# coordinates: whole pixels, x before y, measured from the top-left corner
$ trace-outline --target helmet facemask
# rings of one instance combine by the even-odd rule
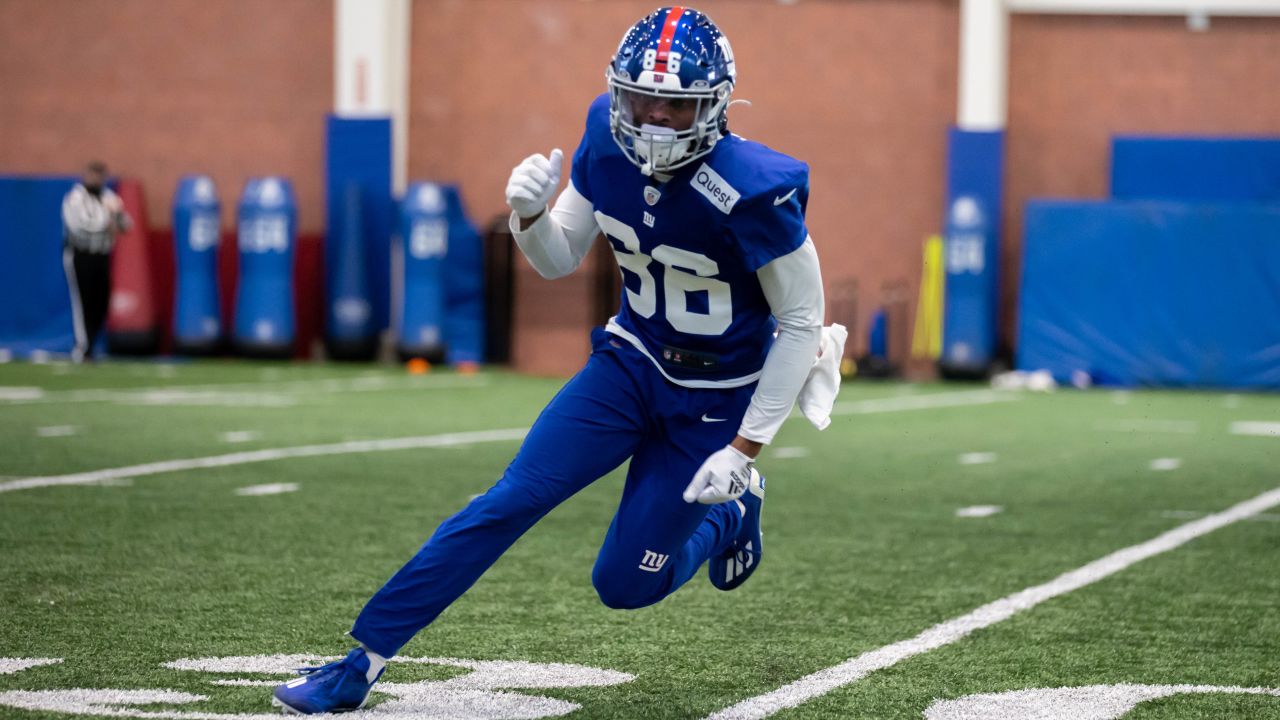
[[[726,81],[712,87],[704,81],[698,80],[688,89],[682,89],[676,76],[642,72],[641,82],[634,81],[610,66],[606,72],[610,95],[610,123],[614,139],[627,157],[646,175],[671,172],[709,153],[722,135],[733,82]],[[648,124],[653,106],[658,106],[658,114],[672,121],[664,125]],[[661,82],[667,78],[674,82]]]

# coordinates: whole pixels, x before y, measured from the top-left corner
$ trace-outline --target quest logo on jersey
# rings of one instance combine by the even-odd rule
[[[696,189],[709,200],[718,209],[728,215],[740,198],[740,193],[705,163],[698,168],[693,177],[692,182]]]

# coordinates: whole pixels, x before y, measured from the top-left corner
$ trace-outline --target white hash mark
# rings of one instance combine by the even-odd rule
[[[272,484],[265,484],[243,487],[235,490],[235,494],[241,496],[261,496],[296,492],[299,488],[298,483],[276,483]]]
[[[973,518],[988,517],[999,513],[1003,511],[1003,506],[993,505],[977,505],[958,509],[954,512],[956,517],[967,518]]]

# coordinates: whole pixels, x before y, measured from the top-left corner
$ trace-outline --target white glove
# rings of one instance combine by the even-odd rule
[[[735,500],[743,494],[749,482],[753,459],[732,446],[727,446],[708,457],[700,467],[683,493],[683,498],[686,503],[697,502],[704,504],[716,504]]]
[[[840,365],[848,335],[847,328],[839,323],[822,328],[819,354],[810,370],[809,374],[797,397],[796,403],[805,417],[819,430],[823,430],[831,424],[830,416],[841,385]]]
[[[506,202],[517,215],[523,219],[535,217],[544,211],[560,183],[563,154],[559,148],[552,150],[549,158],[539,154],[530,155],[513,169],[506,190]]]

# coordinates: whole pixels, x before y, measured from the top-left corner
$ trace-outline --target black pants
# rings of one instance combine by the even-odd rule
[[[92,357],[94,344],[106,321],[111,293],[111,257],[109,253],[94,253],[78,250],[69,247],[64,250],[64,263],[71,292],[73,319],[75,327],[76,345],[72,358],[77,361]]]

